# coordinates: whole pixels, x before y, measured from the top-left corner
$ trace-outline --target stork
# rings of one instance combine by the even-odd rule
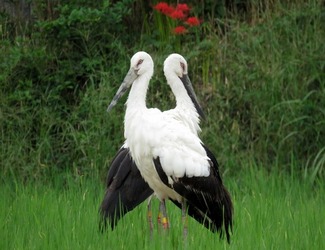
[[[129,148],[125,143],[120,149],[114,158],[110,166],[106,182],[106,192],[99,211],[102,218],[100,227],[103,231],[107,226],[108,221],[113,230],[117,224],[118,220],[128,212],[132,210],[150,196],[154,192],[143,179],[137,167],[129,153]],[[168,115],[183,122],[185,126],[189,127],[193,133],[197,134],[200,130],[199,123],[199,116],[204,117],[203,112],[198,102],[189,80],[184,82],[189,95],[192,99],[194,107],[188,108],[186,101],[181,96],[176,95],[176,108],[163,112]],[[171,89],[177,93],[177,84],[173,84],[174,78],[177,77],[176,71],[187,70],[187,62],[180,54],[172,54],[164,61],[164,72],[168,83],[171,87]],[[148,217],[151,216],[151,198],[148,204]],[[200,218],[200,222],[203,221],[204,218]],[[187,79],[185,74],[183,80]],[[195,217],[201,217],[200,215]]]
[[[213,231],[222,231],[223,225],[226,232],[227,237],[229,241],[229,230],[232,224],[232,205],[229,193],[223,185],[219,174],[217,161],[213,155],[201,142],[197,135],[199,130],[198,121],[198,114],[203,114],[197,101],[189,79],[187,75],[187,64],[184,58],[176,54],[169,56],[164,63],[165,76],[176,97],[177,107],[173,110],[162,112],[157,109],[147,109],[145,103],[146,93],[150,79],[153,73],[153,65],[151,57],[142,51],[132,56],[131,67],[128,73],[108,109],[112,108],[128,87],[132,86],[128,99],[125,120],[125,132],[126,142],[129,147],[132,159],[127,154],[123,155],[127,147],[120,150],[124,164],[129,161],[127,165],[131,169],[138,167],[144,179],[154,191],[163,204],[166,198],[171,199],[176,205],[181,206],[183,211],[188,207],[188,213]],[[152,191],[142,183],[140,186],[144,188],[149,196]],[[135,162],[131,164],[133,158]],[[139,200],[144,199],[140,196]]]

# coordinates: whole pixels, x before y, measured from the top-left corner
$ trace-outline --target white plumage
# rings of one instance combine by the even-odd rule
[[[130,78],[133,83],[126,104],[127,105],[124,124],[125,128],[124,134],[126,139],[126,143],[130,149],[131,155],[145,180],[154,191],[160,200],[171,198],[180,202],[182,201],[182,197],[170,188],[163,184],[154,166],[153,159],[159,157],[164,171],[168,176],[179,178],[184,176],[191,177],[208,176],[210,172],[210,167],[209,160],[199,138],[191,131],[196,131],[195,123],[192,124],[193,130],[184,125],[183,119],[178,119],[169,112],[162,112],[155,108],[148,109],[146,106],[146,94],[151,77],[153,73],[153,62],[150,56],[144,52],[138,52],[132,57],[130,70],[121,87],[124,89],[123,85],[130,86]],[[193,105],[184,87],[181,88],[171,80],[170,84],[179,100],[183,106],[188,106]],[[165,72],[168,77],[169,72]],[[197,115],[193,119],[198,119]],[[180,81],[179,78],[174,80]]]
[[[188,68],[186,60],[182,56],[175,53],[168,56],[164,62],[164,73],[168,84],[171,88],[174,95],[176,99],[176,108],[163,112],[168,116],[170,116],[175,119],[183,123],[183,125],[187,127],[196,135],[201,131],[199,124],[200,120],[198,115],[204,116],[190,83],[190,81],[187,76],[188,72]],[[193,98],[190,97],[189,94],[185,88],[181,78],[186,78],[188,88],[190,88],[191,94]]]
[[[199,115],[203,117],[203,113],[198,103],[190,81],[187,74],[187,64],[184,58],[177,54],[172,54],[165,60],[164,71],[166,78],[176,98],[176,108],[168,111],[162,112],[158,109],[146,107],[146,95],[149,83],[153,73],[153,62],[149,54],[142,52],[138,52],[131,58],[131,67],[124,80],[108,108],[108,112],[128,88],[132,85],[126,104],[125,125],[124,135],[126,139],[124,147],[130,151],[131,157],[124,158],[125,152],[123,148],[118,152],[123,155],[114,162],[114,173],[115,173],[118,161],[129,169],[136,167],[130,161],[134,161],[143,178],[161,201],[164,207],[164,200],[170,198],[177,206],[181,207],[184,214],[187,206],[190,215],[212,231],[219,231],[221,235],[223,224],[225,229],[228,242],[230,238],[229,234],[232,224],[232,203],[229,193],[223,185],[219,173],[217,160],[211,152],[201,141],[198,136],[199,128]],[[108,190],[108,196],[103,202],[102,211],[108,211],[108,216],[114,216],[114,210],[105,210],[110,196],[118,197]],[[132,202],[124,199],[126,208],[134,208],[134,205],[139,204],[136,200]],[[146,194],[150,196],[150,192],[135,175],[136,179]],[[123,180],[129,185],[132,181],[132,175]],[[110,183],[114,175],[109,175],[108,179]],[[143,195],[138,200],[143,200]],[[113,219],[113,225],[117,222]],[[125,173],[118,171],[121,175]]]

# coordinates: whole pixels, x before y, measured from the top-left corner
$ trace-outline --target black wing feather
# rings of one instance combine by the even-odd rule
[[[202,224],[207,228],[213,232],[217,232],[217,229],[213,223],[211,223],[211,222],[204,212],[203,212],[197,208],[197,206],[187,202],[186,204],[187,206],[187,214],[196,220],[201,224]],[[157,159],[154,159],[154,164],[158,173],[159,176],[163,183],[168,186],[172,189],[174,189],[174,187],[173,186],[169,184],[167,175],[165,173],[162,168],[159,158],[155,158]],[[176,200],[170,199],[178,208],[182,209],[182,204],[180,203]],[[179,194],[184,193],[184,190],[182,193],[180,190]]]
[[[99,212],[101,217],[100,228],[103,232],[107,227],[107,222],[113,230],[114,228],[122,217],[144,201],[153,193],[153,191],[144,180],[141,175],[129,152],[129,148],[121,148],[113,160],[107,176],[105,196],[100,206]]]
[[[184,198],[188,207],[188,214],[213,232],[218,231],[222,237],[223,229],[223,224],[226,235],[227,241],[230,242],[230,232],[232,228],[232,223],[233,207],[230,195],[226,188],[224,186],[220,174],[219,175],[218,162],[210,150],[204,146],[205,149],[208,156],[211,160],[211,174],[207,177],[191,177],[173,178],[173,185],[169,184],[167,175],[165,173],[162,168],[159,157],[153,160],[159,176],[164,184],[175,190],[180,195]],[[173,201],[179,208],[180,204],[176,201]]]

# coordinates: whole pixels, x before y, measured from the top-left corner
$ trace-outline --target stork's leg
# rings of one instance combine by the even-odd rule
[[[158,223],[160,223],[162,225],[163,229],[169,229],[169,223],[166,210],[165,200],[163,198],[162,202],[161,200],[159,206]]]
[[[148,221],[150,232],[150,237],[152,237],[153,233],[153,228],[152,215],[151,202],[152,196],[150,196],[148,200],[148,202],[147,209],[148,207],[147,215]]]
[[[159,201],[159,208],[157,220],[158,224],[159,227],[161,225],[162,217],[163,217],[162,214],[161,209],[162,205],[162,201]]]
[[[182,204],[182,214],[183,230],[183,236],[185,240],[187,238],[188,230],[188,225],[187,210],[186,212],[187,208],[186,202],[184,199],[181,204]]]

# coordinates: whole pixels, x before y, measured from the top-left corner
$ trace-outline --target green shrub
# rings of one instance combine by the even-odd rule
[[[97,132],[105,117],[105,108],[102,102],[94,100],[91,106],[86,96],[99,90],[99,87],[105,84],[104,88],[108,90],[115,85],[115,78],[121,71],[125,72],[125,67],[120,68],[128,54],[125,48],[130,36],[120,37],[120,33],[126,33],[122,18],[129,13],[131,1],[122,1],[113,5],[77,7],[72,3],[59,5],[56,10],[57,18],[52,18],[41,20],[34,24],[29,36],[17,36],[12,43],[8,38],[1,41],[1,76],[1,114],[2,152],[0,157],[4,177],[10,173],[15,174],[23,178],[38,178],[62,171],[70,170],[80,174],[91,172],[89,167],[95,165],[97,153],[101,156],[101,152],[94,152],[91,159],[88,153],[88,147],[96,143],[101,135],[93,136],[92,128]],[[87,108],[96,105],[96,112],[100,112],[103,119],[91,120],[94,118]],[[106,154],[98,161],[104,164]]]
[[[215,118],[211,123],[216,123],[217,131],[222,131],[213,142],[217,145],[219,151],[225,151],[226,158],[232,156],[247,159],[248,155],[269,168],[276,165],[283,169],[288,169],[293,160],[298,169],[304,169],[317,156],[319,161],[324,162],[325,120],[324,112],[325,102],[325,60],[324,29],[321,28],[324,22],[322,11],[316,6],[311,6],[307,9],[292,9],[283,13],[276,13],[270,18],[261,19],[257,25],[245,24],[234,24],[231,29],[219,43],[216,47],[215,62],[220,72],[220,80],[214,82],[216,92],[209,102],[210,114]],[[212,65],[208,72],[214,72]]]

